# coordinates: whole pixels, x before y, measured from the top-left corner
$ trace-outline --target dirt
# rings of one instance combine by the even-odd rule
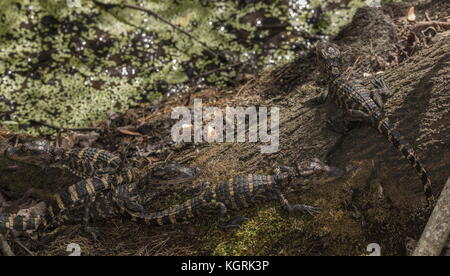
[[[275,201],[238,213],[249,218],[240,230],[220,231],[214,218],[200,218],[191,223],[161,227],[147,227],[120,220],[97,223],[104,229],[104,238],[95,244],[81,231],[80,226],[64,226],[48,237],[43,245],[24,237],[19,238],[39,255],[67,255],[66,248],[69,243],[79,243],[84,255],[367,255],[367,245],[375,242],[381,246],[383,255],[406,255],[406,239],[419,239],[430,211],[423,207],[425,203],[420,180],[413,169],[381,135],[371,128],[361,128],[353,131],[345,141],[341,149],[332,156],[331,165],[347,169],[347,175],[334,183],[309,187],[300,193],[293,193],[288,196],[289,201],[319,206],[324,210],[315,217],[301,216],[289,217]],[[186,188],[204,181],[218,183],[236,175],[252,172],[266,173],[279,164],[289,165],[295,162],[320,156],[337,140],[338,135],[326,129],[324,122],[332,114],[333,106],[315,106],[310,101],[323,90],[313,54],[309,53],[298,57],[296,61],[265,72],[234,90],[204,90],[165,99],[155,105],[129,110],[95,126],[104,129],[93,145],[122,153],[133,160],[140,154],[148,162],[176,161],[183,164],[200,168],[203,172],[192,184],[171,187],[146,207],[153,209],[160,209],[181,201],[191,195],[184,192]],[[448,28],[436,28],[437,32],[433,34],[412,31],[416,22],[407,22],[404,17],[409,5],[388,5],[382,9],[366,8],[359,9],[352,23],[344,28],[334,40],[341,47],[345,57],[342,67],[347,74],[369,79],[381,70],[390,91],[386,98],[386,112],[406,141],[413,147],[430,174],[434,185],[434,192],[437,196],[448,176],[450,160],[450,117],[450,97],[448,93],[450,70],[450,37]],[[186,144],[181,146],[170,143],[170,128],[174,122],[170,117],[171,108],[182,105],[191,106],[194,98],[202,98],[204,105],[221,107],[230,106],[280,106],[280,151],[270,154],[261,154],[259,143]],[[426,9],[433,20],[444,20],[449,17],[450,3],[446,1],[433,1],[416,7],[417,21],[424,21]],[[25,180],[16,177],[24,172],[37,172],[27,167],[19,167],[16,172],[2,174],[1,183],[6,183],[12,197],[23,192]],[[59,185],[56,171],[45,176],[34,176],[35,182],[53,183],[53,189]],[[3,133],[2,147],[13,142],[11,133]],[[16,244],[12,243],[13,250],[18,254],[29,254]],[[2,167],[17,166],[1,158]],[[117,131],[119,126],[133,132]],[[17,183],[20,188],[15,190],[11,183]],[[407,40],[415,35],[417,39]]]

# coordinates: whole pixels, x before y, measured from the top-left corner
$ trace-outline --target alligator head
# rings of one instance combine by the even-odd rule
[[[33,139],[31,138],[15,146],[8,147],[5,151],[5,156],[12,160],[26,163],[36,165],[41,167],[46,165],[55,153],[56,148],[48,141],[41,139]]]
[[[297,165],[297,175],[299,175],[293,182],[291,185],[294,189],[311,185],[315,185],[320,184],[332,182],[344,176],[345,172],[339,168],[330,166],[318,159],[312,159],[314,160],[306,161],[302,162]]]
[[[324,42],[322,41],[317,43],[316,48],[316,57],[319,68],[324,75],[329,79],[335,78],[340,75],[339,70],[339,66],[341,58],[341,54],[338,46],[334,44],[329,42]]]

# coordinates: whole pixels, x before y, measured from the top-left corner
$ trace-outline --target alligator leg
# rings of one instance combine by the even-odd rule
[[[319,106],[317,105],[322,105],[326,103],[328,99],[329,93],[328,89],[325,89],[324,91],[319,94],[320,95],[316,97],[311,100],[311,103],[314,105]]]
[[[375,77],[372,82],[373,87],[374,87],[376,92],[381,96],[387,95],[389,91],[389,89],[384,81],[385,80],[381,77]]]
[[[320,213],[321,209],[317,207],[313,206],[299,204],[291,205],[281,192],[279,190],[275,190],[275,195],[280,201],[284,209],[285,209],[291,214],[298,213],[296,212],[301,212],[306,213],[312,216],[316,215],[316,214]]]
[[[225,217],[227,212],[227,208],[225,204],[221,202],[213,202],[209,203],[211,209],[218,210],[219,222],[219,227],[224,230],[226,229],[235,228],[241,228],[241,223],[247,220],[247,218],[242,217],[238,217],[230,221],[225,221]]]
[[[341,112],[340,112],[336,114],[327,119],[326,124],[326,128],[329,130],[339,134],[345,134],[349,132],[350,130],[350,126]]]
[[[371,97],[375,102],[378,106],[378,107],[382,109],[384,107],[384,103],[382,98],[380,94],[375,90],[374,89],[371,93]]]
[[[138,204],[139,199],[139,195],[136,194],[135,191],[130,191],[134,193],[130,193],[129,191],[118,190],[114,191],[114,195],[112,197],[112,201],[119,206],[132,212],[136,212],[142,215],[146,214],[145,213],[145,209],[139,202]]]
[[[326,120],[326,126],[329,130],[337,133],[341,135],[337,141],[331,146],[327,150],[321,157],[320,159],[327,162],[331,155],[335,153],[339,149],[340,149],[343,143],[350,132],[353,129],[361,126],[360,122],[350,120],[342,114],[338,114]]]
[[[125,206],[124,207],[132,211],[133,212],[137,212],[143,214],[144,214],[145,210],[144,207],[135,200],[131,199],[133,198],[121,196],[121,202],[124,203]]]
[[[370,119],[370,115],[362,111],[358,110],[351,109],[346,111],[346,116],[349,123],[354,122],[369,122],[371,118]]]
[[[349,110],[343,115],[338,114],[334,116],[327,120],[326,124],[328,129],[341,135],[339,139],[321,156],[321,160],[327,162],[331,155],[339,149],[352,129],[358,128],[366,124],[370,121],[370,116],[362,111],[356,110]]]
[[[371,97],[377,104],[380,108],[383,108],[384,106],[383,96],[385,96],[389,93],[389,89],[384,81],[382,77],[375,77],[372,81],[372,82],[373,89],[371,89],[372,92]]]

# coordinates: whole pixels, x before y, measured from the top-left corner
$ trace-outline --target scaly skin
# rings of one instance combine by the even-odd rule
[[[318,42],[316,50],[318,64],[328,84],[328,92],[322,95],[323,100],[330,98],[344,111],[344,115],[354,121],[361,121],[368,124],[377,130],[408,160],[418,173],[422,181],[425,195],[429,203],[434,202],[431,181],[426,170],[422,165],[411,147],[401,139],[399,134],[393,127],[391,123],[384,113],[382,99],[378,91],[374,89],[370,90],[358,80],[346,80],[341,74],[338,68],[340,61],[340,52],[336,44],[325,42]],[[378,89],[387,89],[383,82],[378,80],[375,84]]]
[[[151,225],[163,225],[172,224],[188,220],[194,217],[203,215],[211,211],[218,211],[222,219],[228,209],[242,209],[254,204],[262,200],[273,199],[279,199],[283,206],[290,212],[300,211],[312,214],[316,213],[318,209],[314,207],[305,205],[290,205],[282,193],[289,188],[298,188],[310,182],[325,182],[333,180],[341,176],[344,173],[339,169],[330,167],[326,165],[318,160],[313,161],[298,165],[295,169],[285,167],[282,172],[276,175],[257,175],[239,176],[228,182],[218,185],[214,188],[208,187],[199,195],[181,204],[162,211],[146,214],[142,212],[131,211],[119,203],[120,213],[126,217],[135,222]],[[222,227],[237,226],[232,223],[229,225],[221,224]]]
[[[0,214],[0,229],[14,229],[19,231],[30,230],[44,230],[58,226],[64,221],[68,220],[67,216],[67,211],[75,207],[94,200],[99,193],[110,190],[116,187],[129,184],[139,180],[140,176],[135,169],[120,171],[114,174],[105,174],[101,176],[89,178],[81,181],[76,184],[69,187],[62,192],[54,195],[54,199],[47,203],[46,211],[44,215],[40,216],[24,216],[16,214]],[[119,190],[114,193],[120,194]]]
[[[0,229],[31,230],[41,230],[56,226],[67,219],[67,211],[76,207],[91,203],[99,193],[113,189],[121,185],[126,185],[136,181],[141,178],[141,173],[136,169],[119,169],[121,162],[120,158],[107,151],[94,148],[77,148],[68,150],[55,147],[49,142],[44,140],[37,140],[31,139],[18,146],[7,148],[4,154],[10,159],[40,166],[55,166],[65,168],[84,179],[73,185],[61,192],[54,195],[52,200],[48,202],[45,214],[41,216],[30,216],[26,217],[15,214],[6,215],[0,214]],[[114,193],[119,194],[120,189]]]
[[[45,140],[36,140],[32,139],[26,141],[18,146],[10,147],[5,150],[5,155],[12,160],[33,164],[39,166],[44,166],[61,167],[67,169],[74,174],[83,178],[102,174],[115,172],[120,167],[121,163],[120,157],[102,149],[92,148],[76,148],[67,150],[67,149],[55,147],[49,142]]]
[[[139,182],[146,174],[146,170],[134,168],[130,169],[119,169],[121,159],[107,151],[93,148],[78,148],[66,150],[52,146],[48,141],[40,140],[29,140],[19,146],[8,148],[5,154],[11,159],[40,166],[60,166],[69,170],[84,179],[55,195],[53,199],[47,203],[47,208],[45,214],[41,216],[34,215],[24,216],[16,214],[0,215],[0,229],[13,229],[21,231],[28,230],[47,230],[75,220],[68,212],[84,206],[85,210],[84,223],[87,228],[89,217],[102,218],[113,217],[119,214],[118,203],[134,210],[142,210],[142,206],[138,204],[135,198]],[[199,170],[171,163],[160,170],[156,170],[153,178],[164,178],[161,184],[174,183],[173,176],[177,177],[175,182],[186,181],[196,176]]]
[[[137,203],[136,197],[138,197],[139,185],[138,181],[126,184],[122,184],[116,187],[113,192],[112,190],[105,190],[99,193],[95,196],[95,200],[89,197],[83,200],[84,206],[77,206],[71,210],[66,210],[72,213],[73,209],[79,209],[80,207],[84,207],[85,213],[84,213],[82,222],[85,227],[89,227],[89,222],[92,218],[93,220],[102,219],[108,219],[116,217],[120,215],[119,210],[117,207],[116,203],[119,198],[129,206],[133,207],[137,210],[141,210],[142,206]],[[53,221],[51,225],[47,226],[47,228],[55,228],[61,225],[64,225],[72,223],[79,223],[80,219],[67,212],[62,212],[57,219]]]

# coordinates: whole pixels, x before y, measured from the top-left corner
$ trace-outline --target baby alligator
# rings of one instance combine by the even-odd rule
[[[281,167],[276,175],[256,175],[238,176],[226,183],[220,184],[213,188],[209,186],[204,189],[199,195],[181,204],[159,212],[148,213],[133,211],[123,205],[126,204],[119,204],[122,215],[135,222],[152,225],[163,225],[172,224],[188,220],[194,217],[206,214],[210,211],[218,212],[222,227],[233,227],[238,226],[236,219],[227,224],[222,221],[228,209],[241,209],[265,199],[278,199],[286,210],[291,213],[300,211],[312,214],[318,213],[318,208],[306,205],[291,205],[286,199],[282,193],[289,188],[297,189],[306,184],[312,182],[329,182],[344,174],[339,168],[330,167],[318,160],[314,160],[297,165],[295,168],[285,167]]]
[[[423,184],[425,196],[430,204],[434,201],[430,179],[426,170],[421,164],[412,148],[400,138],[400,134],[394,129],[389,119],[385,116],[383,108],[383,101],[379,93],[388,89],[383,81],[379,79],[374,81],[375,89],[370,90],[359,81],[355,80],[346,80],[341,74],[338,68],[340,61],[341,55],[337,45],[326,42],[318,42],[316,50],[318,64],[328,84],[328,91],[322,94],[320,98],[324,101],[328,98],[332,98],[336,103],[344,112],[344,118],[347,123],[351,121],[358,121],[366,123],[379,131],[390,143],[394,145],[411,164],[419,174]]]
[[[15,160],[42,166],[56,166],[65,168],[84,179],[73,185],[54,195],[52,200],[48,202],[45,214],[36,216],[24,216],[16,214],[0,214],[0,229],[33,230],[37,230],[46,229],[67,219],[67,212],[74,207],[93,202],[98,194],[104,191],[109,190],[122,185],[133,183],[141,178],[141,172],[136,169],[119,169],[120,163],[120,158],[104,150],[93,148],[77,148],[69,150],[54,147],[48,141],[40,140],[28,140],[19,146],[6,149],[5,154],[8,158]]]
[[[28,139],[17,146],[6,148],[5,153],[6,157],[12,160],[32,164],[41,167],[58,167],[66,169],[72,173],[82,178],[113,172],[117,171],[121,164],[121,158],[105,150],[94,148],[80,148],[66,149],[52,145],[49,141],[37,139]]]
[[[129,169],[120,168],[120,158],[107,151],[94,148],[76,148],[68,150],[54,147],[50,142],[42,140],[27,140],[21,145],[6,149],[6,155],[11,159],[40,166],[53,166],[66,168],[84,179],[55,195],[47,204],[45,215],[29,215],[25,216],[17,214],[0,215],[0,229],[13,229],[21,231],[28,230],[46,230],[70,222],[76,221],[75,217],[69,213],[83,206],[85,211],[83,219],[87,231],[95,235],[87,225],[90,218],[110,218],[119,214],[117,203],[120,199],[120,203],[134,210],[143,210],[142,206],[137,202],[143,198],[137,193],[141,187],[140,182],[147,174],[146,169],[133,168]],[[186,167],[175,163],[170,163],[163,167],[152,171],[151,178],[161,185],[172,184],[188,181],[198,175],[198,169]]]

